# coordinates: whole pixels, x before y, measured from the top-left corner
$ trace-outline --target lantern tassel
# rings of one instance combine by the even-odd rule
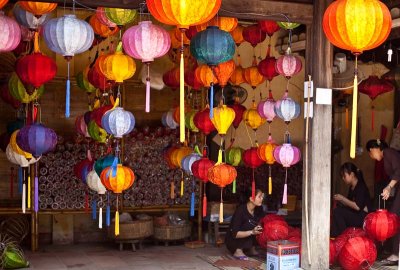
[[[182,142],[182,144],[185,140],[185,112],[184,89],[184,61],[183,48],[183,44],[182,46],[181,52],[180,67],[180,142]],[[182,39],[183,41],[183,37],[182,35]],[[182,34],[183,36],[183,31]]]
[[[195,210],[194,212],[195,204],[195,196],[194,192],[192,192],[191,197],[191,201],[190,212],[190,216],[193,217],[194,215]]]
[[[371,130],[374,131],[374,106],[372,106],[371,111]]]
[[[222,223],[223,223],[224,218],[223,217],[223,203],[221,200],[220,205],[219,218],[219,222]]]
[[[202,216],[205,217],[207,216],[207,198],[205,193],[204,191],[203,202]]]
[[[170,198],[173,199],[175,198],[175,186],[174,181],[172,181],[170,187]]]
[[[233,194],[236,194],[236,178],[233,182],[232,191]]]
[[[115,236],[118,236],[119,234],[119,212],[117,209],[115,217]]]
[[[222,162],[222,150],[220,147],[218,154],[217,164],[223,163]]]
[[[106,210],[106,226],[109,227],[110,225],[110,205],[107,205]]]
[[[97,216],[96,214],[97,210],[97,203],[95,199],[93,199],[92,202],[92,208],[91,206],[92,210],[92,219],[95,220],[96,220]]]
[[[103,209],[104,208],[100,207],[99,212],[99,226],[100,230],[102,227],[103,219],[102,221],[103,213]]]
[[[273,177],[269,176],[268,181],[268,194],[271,195],[272,193],[272,178]]]
[[[345,112],[345,125],[346,129],[349,129],[349,111],[348,107],[346,107]]]
[[[34,183],[34,209],[35,213],[37,213],[39,209],[39,190],[38,186],[39,186],[38,182],[38,178],[39,177],[35,176]]]
[[[352,115],[351,136],[350,149],[350,158],[354,159],[355,158],[356,146],[356,142],[357,122],[357,107],[358,87],[357,60],[357,56],[356,54],[355,65],[355,73],[353,87],[353,100],[352,104],[353,108]]]
[[[23,183],[22,188],[22,212],[25,213],[26,213],[26,185],[27,184]]]
[[[145,112],[150,112],[150,84],[149,63],[147,63],[147,70],[146,87],[146,97],[145,108]]]
[[[182,177],[181,182],[180,191],[180,195],[182,198],[184,191],[184,181]]]
[[[10,198],[13,198],[14,190],[14,167],[11,167],[10,180]]]
[[[28,188],[27,186],[28,190],[27,191],[28,195],[28,199],[27,206],[29,210],[31,207],[31,180],[29,175],[28,178]]]
[[[214,90],[213,83],[211,83],[210,88],[210,119],[213,119],[213,115],[214,99]]]
[[[287,185],[285,182],[284,186],[284,190],[283,195],[282,204],[285,204],[286,206],[287,202]]]
[[[20,195],[22,193],[23,181],[23,176],[22,169],[20,166],[18,169],[18,191]]]
[[[68,118],[70,117],[70,73],[69,75],[70,69],[70,63],[68,60],[68,65],[67,69],[68,71],[68,75],[66,83],[66,102],[65,104],[66,108],[65,113],[65,117]]]

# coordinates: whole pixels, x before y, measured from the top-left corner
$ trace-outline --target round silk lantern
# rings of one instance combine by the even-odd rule
[[[16,72],[21,81],[25,84],[30,85],[37,89],[44,84],[54,78],[57,72],[57,65],[53,59],[41,53],[39,49],[38,33],[36,31],[35,35],[34,46],[34,53],[24,56],[18,59],[16,63]]]
[[[275,67],[276,71],[281,75],[289,79],[300,72],[302,68],[302,63],[299,57],[289,54],[291,53],[286,53],[286,54],[278,58],[276,62]]]
[[[253,90],[259,85],[265,81],[265,77],[261,74],[260,73],[257,66],[257,62],[255,57],[254,56],[252,66],[251,66],[247,68],[243,69],[243,75],[245,82],[249,84],[253,89]]]
[[[266,143],[262,144],[258,147],[258,155],[265,163],[269,165],[268,189],[268,194],[271,195],[272,193],[272,180],[271,165],[273,165],[276,161],[273,154],[276,147],[278,146],[273,139],[271,135],[270,134]]]
[[[107,133],[111,134],[116,138],[121,138],[125,135],[130,133],[133,129],[135,125],[135,119],[132,113],[123,109],[122,107],[118,107],[109,111],[108,111],[103,115],[102,120],[102,126],[107,132]]]
[[[244,40],[248,42],[254,47],[258,44],[264,41],[266,37],[266,33],[262,31],[261,30],[259,26],[260,25],[255,24],[244,28],[243,32],[242,33]]]
[[[230,33],[236,45],[237,46],[238,46],[244,41],[243,34],[244,27],[240,25],[239,25],[231,32]]]
[[[246,107],[245,107],[239,103],[239,98],[236,97],[233,105],[229,105],[229,107],[233,109],[235,112],[235,118],[232,123],[235,129],[237,129],[239,126],[243,118],[243,115],[246,110]]]
[[[111,8],[104,8],[105,14],[108,19],[120,27],[129,23],[133,21],[137,15],[137,11],[135,9],[131,9]]]
[[[86,137],[90,137],[89,133],[88,135],[87,125],[86,123],[83,115],[79,115],[76,117],[75,124],[75,130],[80,134]]]
[[[70,86],[69,71],[70,59],[76,54],[82,53],[90,48],[94,39],[94,32],[91,26],[86,21],[78,19],[73,14],[69,14],[62,17],[49,20],[44,26],[43,31],[43,35],[48,48],[55,53],[63,55],[68,64],[68,72],[66,84],[66,108],[65,115],[68,119],[70,115]]]
[[[105,58],[103,63],[101,69],[103,73],[109,80],[113,80],[117,83],[121,83],[125,80],[131,78],[134,74],[136,70],[136,66],[135,62],[132,58],[128,56],[123,54],[122,49],[122,43],[120,42],[117,47],[115,53],[110,55]]]
[[[346,270],[356,270],[367,269],[371,267],[374,263],[377,257],[377,251],[375,245],[372,240],[371,240],[366,237],[356,237],[348,240],[340,252],[338,259],[341,266]]]
[[[175,67],[163,74],[163,81],[166,86],[171,88],[174,89],[178,88],[180,84],[179,77],[179,71],[180,73],[179,67]]]
[[[190,48],[191,53],[197,60],[205,63],[210,66],[215,66],[221,63],[226,62],[232,58],[235,52],[235,45],[231,35],[227,32],[221,30],[216,26],[208,26],[207,29],[198,33],[191,39]]]
[[[371,213],[370,213],[365,217],[363,226],[368,236],[378,241],[382,242],[391,237],[395,235],[398,231],[398,218],[396,214],[389,212],[385,209],[380,209],[376,211]]]
[[[104,169],[111,166],[115,158],[116,157],[112,155],[108,155],[106,156],[98,158],[94,164],[94,169],[99,177]],[[119,162],[119,161],[120,160],[116,161]]]
[[[243,157],[244,164],[252,169],[252,195],[253,201],[255,198],[255,193],[256,189],[254,173],[254,169],[260,166],[264,163],[262,159],[258,156],[257,149],[257,147],[251,147],[251,148],[244,151],[243,155],[242,159]]]
[[[14,6],[13,11],[14,16],[18,23],[26,27],[31,30],[34,29],[38,29],[38,27],[42,25],[46,22],[49,17],[49,16],[50,15],[46,14],[41,15],[43,16],[37,17],[33,14],[31,12],[27,11],[20,6],[18,1]]]
[[[277,61],[275,57],[270,57],[269,54],[266,58],[259,62],[258,66],[258,70],[260,74],[264,76],[269,82],[273,80],[272,79],[278,75],[279,75],[275,68],[276,64],[276,60]]]
[[[195,124],[194,121],[194,117],[198,111],[194,110],[189,112],[185,115],[185,124],[188,129],[193,132],[199,132],[199,130]]]
[[[89,71],[87,76],[88,80],[94,87],[98,88],[103,91],[106,91],[108,87],[112,87],[114,83],[110,81],[108,81],[106,77],[104,75],[95,64]]]
[[[189,147],[185,146],[183,146],[179,148],[174,153],[172,156],[172,161],[175,166],[181,168],[182,170],[182,162],[183,158],[193,153],[193,149]]]
[[[37,89],[32,92],[28,93],[24,85],[19,78],[16,73],[12,73],[8,83],[8,88],[12,97],[13,97],[22,103],[29,103],[41,97],[44,92],[44,86],[42,86],[38,89]]]
[[[107,26],[112,29],[117,27],[116,23],[113,22],[107,18],[104,7],[98,7],[96,10],[96,15],[98,20],[103,24]]]
[[[40,158],[39,156],[38,158],[32,157],[32,158],[28,160],[25,156],[17,153],[13,151],[11,145],[9,144],[6,149],[6,156],[9,161],[14,164],[18,165],[22,167],[27,167],[32,164],[36,163]]]
[[[264,32],[270,37],[276,32],[281,29],[280,28],[278,24],[277,23],[277,22],[270,20],[262,20],[257,22],[261,30],[262,31]]]
[[[203,203],[202,205],[203,209],[202,213],[204,218],[207,214],[207,205],[206,188],[206,184],[209,180],[208,177],[208,173],[209,169],[213,167],[215,163],[215,162],[211,160],[204,156],[202,158],[192,163],[191,170],[193,175],[204,183],[203,194]]]
[[[229,79],[232,75],[236,67],[235,63],[233,60],[229,60],[229,61],[221,63],[218,64],[214,69],[215,76],[217,77],[219,84],[223,89],[226,86]]]
[[[184,157],[181,161],[181,166],[185,173],[189,175],[193,175],[191,167],[194,162],[201,159],[201,157],[199,154],[195,153],[192,153]]]
[[[293,146],[289,143],[284,143],[283,145],[279,146],[277,146],[274,150],[274,157],[277,162],[283,166],[286,170],[285,181],[283,195],[282,204],[287,204],[287,168],[299,162],[301,157],[301,153],[299,149],[297,147]]]
[[[164,56],[170,48],[171,44],[171,40],[167,31],[161,27],[156,25],[153,25],[151,21],[143,21],[138,23],[139,25],[130,27],[123,35],[122,40],[125,52],[132,57],[140,60],[147,65],[146,92],[146,106],[145,111],[150,113],[150,73],[149,68],[150,62],[153,62],[155,58],[158,58]]]
[[[336,257],[338,256],[342,248],[346,243],[349,239],[360,236],[362,237],[366,236],[366,232],[363,229],[354,227],[350,227],[350,228],[345,229],[339,236],[335,238],[335,243]]]
[[[237,86],[245,82],[245,79],[243,73],[243,68],[239,65],[237,65],[231,76],[229,80],[230,83]]]
[[[21,31],[19,26],[17,22],[10,18],[4,15],[4,14],[1,10],[0,13],[0,53],[5,52],[9,52],[13,50],[17,47],[21,40]]]
[[[75,165],[74,168],[74,172],[75,176],[79,179],[85,184],[86,184],[87,174],[88,176],[89,172],[93,169],[93,164],[95,163],[91,160],[87,158],[83,160],[82,160]]]
[[[193,119],[195,126],[202,132],[206,135],[210,134],[212,132],[216,129],[213,123],[210,118],[210,110],[208,106],[208,104],[205,109],[201,111],[196,113]]]
[[[253,104],[252,108],[248,109],[243,113],[243,117],[245,124],[251,128],[255,131],[262,125],[265,123],[266,119],[262,118],[258,112],[254,101]]]
[[[238,19],[233,17],[224,17],[216,16],[207,22],[196,26],[197,31],[199,32],[204,30],[209,26],[215,26],[219,27],[222,31],[230,32],[234,30],[237,26],[238,22]]]
[[[9,144],[11,145],[12,150],[18,154],[22,155],[28,160],[32,158],[32,154],[24,151],[18,146],[16,139],[19,132],[19,130],[15,130],[11,135]]]
[[[17,143],[21,149],[32,154],[36,158],[50,151],[54,150],[57,143],[57,136],[54,130],[50,129],[39,123],[34,123],[34,124],[23,126],[25,127],[21,128],[17,136]]]
[[[19,5],[25,10],[33,14],[38,17],[39,17],[47,13],[49,13],[55,9],[57,8],[57,3],[36,2],[32,1],[18,1]]]
[[[224,163],[218,163],[212,167],[208,170],[208,178],[210,182],[216,185],[221,188],[221,196],[219,218],[219,222],[222,223],[224,218],[223,217],[223,202],[222,191],[224,187],[230,184],[235,180],[237,176],[237,172],[235,168],[234,167]]]
[[[91,120],[88,125],[88,133],[90,136],[92,138],[97,141],[101,143],[105,143],[107,139],[107,132],[102,128],[98,126],[94,120]]]
[[[76,80],[78,87],[84,90],[88,93],[91,93],[95,91],[96,89],[96,87],[90,83],[88,79],[88,75],[90,68],[88,65],[83,71],[79,72],[78,73],[76,76]]]
[[[297,118],[300,114],[300,105],[294,101],[289,97],[288,96],[288,91],[286,90],[285,94],[281,100],[276,101],[275,108],[275,114],[280,118],[286,123],[289,124],[292,120]]]
[[[261,117],[266,119],[269,124],[271,124],[271,123],[275,117],[276,113],[275,112],[275,108],[276,102],[273,97],[272,95],[272,91],[270,89],[269,92],[269,96],[266,100],[262,101],[258,104],[257,109],[258,112]]]
[[[358,79],[357,56],[365,50],[374,49],[383,43],[389,35],[392,26],[392,22],[390,12],[385,4],[378,0],[367,1],[347,0],[333,1],[325,11],[323,19],[323,29],[329,41],[334,45],[342,49],[349,50],[356,56],[355,73],[353,91],[353,106],[350,147],[350,157],[355,159],[357,121]]]
[[[226,163],[236,167],[242,164],[242,156],[244,151],[245,150],[240,147],[232,147],[226,150]]]
[[[117,27],[111,28],[101,22],[96,15],[95,13],[94,15],[90,16],[89,23],[92,26],[94,33],[101,37],[105,38],[115,35],[118,31],[119,30]]]

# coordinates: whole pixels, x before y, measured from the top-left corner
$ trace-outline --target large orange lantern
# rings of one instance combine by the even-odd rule
[[[232,75],[235,69],[236,68],[235,63],[233,60],[229,60],[229,61],[222,63],[219,64],[214,68],[214,72],[218,80],[220,86],[223,88],[225,87],[228,81]]]
[[[217,163],[215,166],[211,167],[208,171],[208,178],[210,182],[220,187],[221,189],[221,199],[220,203],[219,222],[222,223],[223,221],[223,204],[222,189],[226,186],[230,184],[235,180],[237,176],[237,172],[235,168],[232,166],[228,165],[224,163]]]
[[[177,0],[173,1],[169,0],[146,0],[147,7],[152,15],[159,21],[165,24],[177,26],[181,31],[181,35],[183,36],[185,31],[191,26],[200,24],[208,21],[216,15],[220,7],[222,0],[206,0],[202,1],[194,0]],[[180,106],[181,110],[180,119],[180,141],[185,142],[185,128],[184,101],[185,97],[184,88],[184,66],[183,45],[182,41],[182,50],[180,60]]]
[[[29,12],[35,15],[40,17],[42,15],[48,13],[52,11],[57,7],[57,3],[36,2],[34,1],[20,1],[18,2],[20,6],[20,7]]]
[[[275,162],[276,161],[274,157],[273,153],[275,149],[278,145],[276,144],[272,138],[271,134],[270,134],[266,143],[262,144],[258,147],[258,156],[269,165],[268,189],[269,196],[270,195],[272,194],[272,182],[271,167]]]
[[[327,37],[332,44],[342,49],[351,51],[356,57],[353,97],[353,106],[350,151],[350,157],[355,158],[356,135],[357,119],[358,79],[357,60],[357,56],[366,50],[374,49],[383,43],[389,35],[392,24],[391,16],[387,6],[378,0],[337,0],[330,4],[326,10],[323,19],[323,29]]]

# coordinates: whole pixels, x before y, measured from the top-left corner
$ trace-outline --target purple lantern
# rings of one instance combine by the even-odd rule
[[[17,22],[14,20],[4,15],[4,12],[0,11],[0,53],[4,52],[8,52],[13,50],[17,47],[20,42],[21,38],[21,31],[19,26]]]
[[[272,91],[270,89],[269,91],[269,97],[265,100],[264,101],[260,101],[257,108],[259,115],[263,118],[267,119],[267,122],[270,124],[272,122],[276,115],[275,110],[275,106],[276,102],[273,97],[272,95]]]
[[[30,153],[35,157],[38,157],[54,149],[57,143],[57,136],[54,130],[50,129],[39,123],[35,123],[21,128],[17,136],[17,143],[20,148],[24,151]]]
[[[283,120],[288,124],[294,119],[298,117],[300,114],[300,105],[293,100],[289,97],[288,96],[288,91],[286,90],[284,95],[282,99],[277,101],[276,102],[274,110],[276,115]]]
[[[275,66],[276,71],[281,75],[289,79],[293,76],[300,72],[302,68],[302,63],[300,59],[296,56],[287,53],[277,59]]]

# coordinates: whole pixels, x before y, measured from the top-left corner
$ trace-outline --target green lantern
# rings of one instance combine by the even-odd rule
[[[27,91],[27,90],[22,82],[19,78],[16,73],[12,73],[8,83],[10,94],[16,99],[22,103],[29,103],[41,97],[41,96],[44,92],[44,86],[39,87],[41,88],[35,89],[30,95]]]
[[[106,141],[107,135],[106,131],[98,126],[94,120],[91,120],[88,125],[88,132],[91,138],[101,143],[105,143]]]
[[[105,8],[105,13],[107,18],[111,21],[118,25],[120,27],[129,23],[133,21],[137,15],[137,11],[133,9],[110,8]]]
[[[277,22],[278,25],[282,28],[287,30],[291,30],[295,28],[296,28],[301,25],[300,23],[290,22]]]
[[[195,114],[199,111],[192,110],[194,111],[187,112],[185,115],[185,125],[190,131],[195,132],[199,132],[199,130],[194,123],[194,118]]]
[[[83,71],[79,72],[76,76],[77,86],[88,93],[91,93],[95,91],[97,89],[88,81],[87,74],[88,76],[89,67],[86,67]]]
[[[238,166],[242,164],[242,155],[244,151],[245,150],[239,147],[232,147],[227,150],[226,151],[226,162],[231,165],[234,166]]]

